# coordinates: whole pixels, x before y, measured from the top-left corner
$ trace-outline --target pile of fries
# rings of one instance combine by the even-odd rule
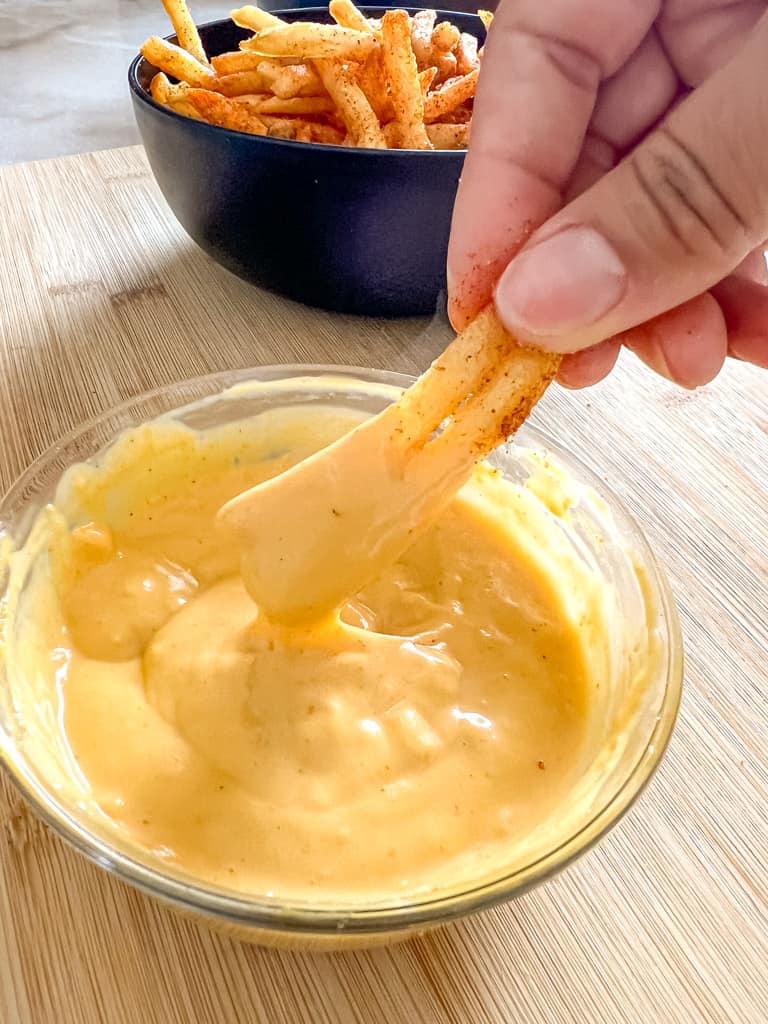
[[[296,141],[369,148],[416,149],[465,149],[468,143],[474,98],[482,54],[477,39],[445,21],[437,23],[435,10],[424,10],[411,17],[405,10],[387,10],[381,18],[369,19],[349,0],[330,0],[329,11],[334,23],[286,22],[252,5],[231,12],[234,23],[255,33],[241,42],[239,50],[208,58],[185,0],[163,0],[180,45],[175,45],[153,36],[140,49],[146,60],[160,70],[151,81],[152,99],[183,115],[242,132]],[[478,12],[487,29],[493,17],[489,12]]]

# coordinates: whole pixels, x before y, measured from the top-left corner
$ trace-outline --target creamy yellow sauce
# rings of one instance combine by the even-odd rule
[[[294,898],[382,899],[436,890],[514,867],[535,829],[556,822],[595,751],[609,660],[605,637],[609,594],[562,534],[560,517],[568,510],[567,483],[545,467],[530,486],[516,486],[481,466],[440,519],[393,565],[325,622],[302,628],[272,625],[250,599],[238,571],[240,551],[214,520],[223,502],[308,455],[352,425],[351,413],[319,407],[276,410],[258,419],[197,432],[167,420],[126,433],[96,462],[70,469],[21,556],[32,568],[13,604],[9,660],[17,679],[17,711],[40,748],[38,760],[62,794],[103,831],[193,877],[249,893]]]

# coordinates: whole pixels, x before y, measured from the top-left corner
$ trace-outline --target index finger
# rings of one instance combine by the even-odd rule
[[[656,18],[661,0],[548,0],[502,0],[488,35],[475,105],[470,144],[456,201],[448,257],[449,311],[454,327],[460,330],[489,299],[500,273],[529,234],[561,206],[563,192],[580,153],[600,82],[615,73],[635,50]]]

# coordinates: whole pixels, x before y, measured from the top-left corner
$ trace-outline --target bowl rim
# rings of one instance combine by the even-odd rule
[[[528,864],[491,881],[472,886],[460,893],[417,898],[401,903],[322,905],[247,896],[208,886],[184,875],[169,875],[121,851],[77,821],[12,753],[14,746],[5,730],[0,730],[0,766],[43,821],[87,859],[132,886],[179,909],[227,924],[300,935],[376,935],[443,923],[498,905],[522,894],[563,869],[594,846],[622,819],[650,782],[662,760],[675,726],[682,694],[683,645],[679,618],[668,580],[638,523],[615,492],[577,457],[540,428],[525,423],[520,433],[550,450],[558,458],[577,468],[581,478],[594,487],[631,529],[653,586],[667,634],[667,658],[660,670],[666,676],[662,701],[647,743],[621,785],[578,831]],[[8,505],[17,506],[34,477],[66,448],[90,430],[163,397],[187,390],[187,398],[151,415],[151,419],[176,415],[210,400],[235,385],[253,381],[271,383],[307,378],[336,380],[343,378],[379,387],[393,398],[416,378],[408,374],[348,365],[291,363],[228,370],[175,381],[136,395],[78,424],[39,454],[0,498],[0,536],[4,535]],[[191,394],[193,388],[212,388],[204,394]],[[110,435],[115,437],[129,426],[121,426]]]
[[[222,133],[222,138],[251,139],[254,145],[261,144],[277,145],[289,152],[310,151],[314,153],[344,154],[355,154],[355,158],[392,159],[405,154],[426,160],[445,159],[462,162],[467,153],[466,149],[450,150],[378,149],[313,142],[301,142],[262,135],[253,135],[202,121],[196,121],[164,105],[157,103],[139,81],[139,70],[143,64],[149,64],[140,51],[131,61],[127,71],[129,87],[134,99],[175,120],[193,124],[202,132]],[[278,16],[318,13],[328,13],[328,7],[314,6],[278,8],[268,13]],[[483,27],[478,15],[470,12],[438,10],[436,14],[448,20],[457,15],[474,19]],[[202,23],[196,26],[202,30],[233,24],[230,18],[221,18]],[[383,11],[390,9],[385,5],[362,4],[360,8],[364,13],[368,11]],[[416,13],[424,8],[406,6],[402,8],[410,14]],[[172,33],[164,37],[165,41],[176,43],[178,38]]]

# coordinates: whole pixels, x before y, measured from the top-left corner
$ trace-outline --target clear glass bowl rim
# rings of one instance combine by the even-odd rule
[[[623,783],[580,830],[538,859],[500,878],[456,894],[421,899],[400,905],[320,907],[240,896],[172,877],[123,853],[79,824],[36,779],[13,760],[4,742],[0,755],[3,768],[37,813],[53,830],[87,859],[140,890],[187,912],[232,925],[298,935],[377,934],[443,923],[491,907],[518,896],[558,872],[595,845],[634,804],[659,766],[674,728],[682,693],[683,647],[679,619],[669,583],[638,524],[615,493],[580,460],[539,428],[525,423],[520,435],[552,452],[559,461],[577,472],[578,479],[595,489],[628,526],[659,605],[659,614],[666,627],[667,652],[664,693],[660,712],[642,754]],[[149,419],[180,411],[236,385],[253,381],[265,383],[304,378],[342,378],[390,389],[393,399],[415,379],[399,372],[333,364],[275,364],[266,366],[214,373],[171,383],[129,398],[75,427],[38,456],[0,499],[0,529],[8,522],[9,509],[18,509],[30,484],[46,466],[79,437],[116,418],[130,416],[135,425],[148,419],[135,414],[156,400],[164,406],[150,414]]]

